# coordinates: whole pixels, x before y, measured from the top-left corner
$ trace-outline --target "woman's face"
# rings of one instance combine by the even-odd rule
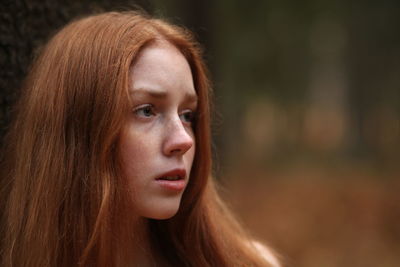
[[[197,105],[197,97],[195,92],[191,70],[187,61],[177,48],[165,41],[157,41],[142,50],[131,70],[131,77],[132,83],[130,88],[131,104],[131,111],[126,129],[121,138],[121,150],[124,170],[128,180],[129,188],[133,203],[133,212],[143,217],[155,219],[166,219],[175,215],[178,210],[183,192],[188,182],[195,151],[195,141],[192,124]]]

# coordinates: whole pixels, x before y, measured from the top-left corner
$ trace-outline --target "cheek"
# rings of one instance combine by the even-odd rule
[[[134,134],[128,133],[122,138],[121,143],[121,149],[120,147],[121,155],[122,165],[126,174],[129,177],[141,169],[146,164],[146,160],[151,154],[151,150],[149,144],[145,142],[144,138],[140,138]]]
[[[195,145],[194,143],[193,147],[188,150],[185,155],[188,168],[191,169],[195,155],[196,150]]]

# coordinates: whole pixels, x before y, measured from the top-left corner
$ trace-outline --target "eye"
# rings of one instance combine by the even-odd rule
[[[135,115],[140,116],[138,117],[148,118],[155,115],[154,107],[152,105],[148,104],[144,105],[143,105],[136,108],[134,110]]]
[[[180,114],[181,121],[182,120],[184,123],[191,124],[194,122],[195,118],[195,112],[191,110],[186,110],[184,111]]]

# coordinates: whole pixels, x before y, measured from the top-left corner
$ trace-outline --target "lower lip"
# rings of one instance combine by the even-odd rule
[[[185,180],[181,179],[182,180],[156,180],[157,183],[162,187],[169,190],[174,191],[181,191],[185,188],[186,184]]]

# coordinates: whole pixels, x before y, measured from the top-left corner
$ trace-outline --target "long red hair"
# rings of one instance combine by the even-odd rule
[[[168,220],[148,220],[152,253],[161,266],[264,266],[268,265],[259,255],[246,235],[219,198],[211,177],[210,124],[210,87],[206,68],[201,57],[201,50],[189,32],[183,28],[133,12],[110,12],[81,19],[69,24],[51,39],[35,62],[25,82],[21,97],[16,107],[15,118],[6,139],[6,147],[3,152],[2,179],[4,215],[2,222],[2,266],[127,266],[126,257],[129,253],[129,239],[123,238],[135,231],[129,227],[129,219],[126,215],[127,201],[126,185],[121,170],[118,147],[120,134],[124,127],[129,106],[128,88],[130,83],[129,75],[130,69],[141,49],[158,39],[166,40],[178,48],[190,64],[198,99],[198,115],[194,128],[196,139],[196,151],[189,184],[183,196],[178,214]]]

